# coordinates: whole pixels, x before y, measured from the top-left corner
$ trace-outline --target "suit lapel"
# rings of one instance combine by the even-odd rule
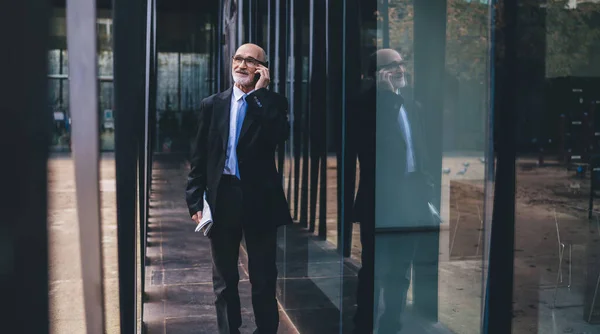
[[[227,146],[228,137],[229,137],[231,100],[232,88],[231,88],[217,95],[218,98],[215,101],[214,110],[214,114],[216,117],[216,122],[215,124],[219,134],[221,135],[222,144],[222,148],[225,150]]]

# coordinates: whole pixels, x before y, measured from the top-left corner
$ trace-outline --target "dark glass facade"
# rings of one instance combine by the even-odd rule
[[[491,144],[491,25],[490,4],[477,2],[348,1],[340,3],[312,1],[233,1],[223,1],[223,44],[220,59],[229,60],[238,44],[253,42],[267,50],[273,78],[271,89],[286,95],[290,104],[289,117],[293,131],[285,147],[280,150],[279,165],[295,225],[280,230],[280,255],[278,260],[280,281],[279,298],[283,308],[301,333],[350,332],[357,326],[374,326],[381,333],[391,333],[402,324],[405,331],[414,333],[435,330],[462,333],[481,332],[483,324],[483,307],[492,205],[490,201],[494,160]],[[404,176],[401,154],[407,153],[399,133],[399,106],[388,106],[374,95],[386,95],[386,87],[381,87],[372,68],[372,54],[381,49],[395,50],[402,57],[405,85],[400,89],[410,120],[419,174],[428,175],[427,183]],[[425,184],[431,188],[426,201],[441,214],[441,223],[408,216],[407,208],[420,205]],[[220,89],[228,88],[230,72],[224,64]]]
[[[142,319],[144,283],[133,287],[135,276],[150,277],[145,271],[152,164],[153,156],[188,156],[196,129],[196,118],[202,99],[231,85],[231,57],[240,44],[252,42],[266,49],[272,81],[269,88],[288,97],[291,137],[278,151],[277,160],[294,224],[280,228],[278,238],[278,299],[283,313],[299,333],[353,333],[357,328],[382,333],[600,333],[599,268],[600,219],[597,204],[600,133],[600,5],[597,1],[377,0],[360,1],[274,0],[156,1],[143,2],[149,9],[139,13],[139,26],[127,37],[146,36],[137,48],[115,38],[114,23],[141,9],[122,4],[120,17],[105,2],[97,12],[98,109],[100,150],[117,152],[116,188],[119,210],[119,262],[121,326],[136,313]],[[71,151],[71,121],[66,14],[63,4],[50,13],[49,49],[47,53],[47,99],[53,119],[51,151]],[[134,53],[117,67],[117,47]],[[146,56],[148,61],[128,73],[127,66]],[[114,138],[119,116],[122,123],[120,139]],[[116,87],[118,71],[127,86]]]

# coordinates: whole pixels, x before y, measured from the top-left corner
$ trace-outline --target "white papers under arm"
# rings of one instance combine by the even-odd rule
[[[433,204],[429,202],[428,205],[430,213],[435,223],[440,224],[442,223],[442,219],[437,209]]]
[[[207,236],[213,224],[212,215],[211,210],[207,202],[205,196],[203,200],[204,201],[204,205],[202,213],[202,217],[199,224],[197,226],[195,230],[195,232],[203,231],[203,235]]]

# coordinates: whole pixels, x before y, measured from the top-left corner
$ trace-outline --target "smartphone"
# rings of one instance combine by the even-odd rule
[[[260,73],[256,72],[255,71],[254,82],[255,83],[257,83],[259,80],[261,76],[260,77]],[[264,67],[268,68],[268,62],[265,62],[263,66],[266,66]]]

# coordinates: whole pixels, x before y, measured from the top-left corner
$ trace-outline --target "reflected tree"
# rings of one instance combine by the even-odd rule
[[[519,19],[521,44],[520,57],[534,57],[539,58],[540,54],[546,57],[546,77],[555,77],[575,75],[584,75],[600,71],[594,64],[594,54],[600,47],[600,3],[588,1],[558,0],[522,0]],[[447,38],[446,59],[448,72],[460,80],[475,80],[480,81],[486,78],[486,67],[489,50],[489,5],[483,1],[447,0]],[[407,67],[409,73],[413,73],[412,69],[414,9],[413,1],[401,0],[389,0],[388,12],[390,32],[390,46],[402,52],[408,62]],[[546,49],[539,49],[538,41],[546,39]],[[496,28],[502,27],[502,16],[497,16],[496,21]],[[502,54],[502,43],[496,43],[499,53]],[[496,10],[502,7],[502,0],[495,5]],[[497,36],[496,42],[501,42],[503,36]],[[377,12],[379,21],[383,19]]]

